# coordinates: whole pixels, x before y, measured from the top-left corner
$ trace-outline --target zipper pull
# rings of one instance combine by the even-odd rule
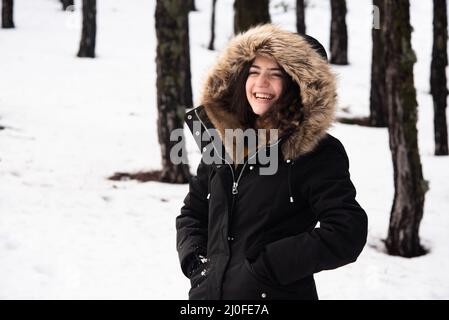
[[[239,183],[235,182],[234,181],[232,189],[232,193],[233,195],[238,194],[238,189],[237,191],[238,184]]]

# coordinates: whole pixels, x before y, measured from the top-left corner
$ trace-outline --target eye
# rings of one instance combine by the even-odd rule
[[[259,73],[257,71],[251,70],[253,71],[249,71],[249,75],[256,75]]]
[[[272,74],[272,77],[278,78],[282,78],[283,76],[283,75],[279,73],[276,73]]]

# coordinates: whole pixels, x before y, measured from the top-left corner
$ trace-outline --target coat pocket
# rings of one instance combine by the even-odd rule
[[[279,286],[273,283],[269,282],[269,280],[257,274],[250,262],[249,263],[248,259],[245,259],[244,266],[246,269],[249,275],[257,282],[264,285],[265,286],[272,287],[276,287]]]
[[[227,270],[222,287],[222,298],[225,300],[251,300],[264,299],[266,296],[266,285],[257,280],[257,279],[250,271],[249,261],[248,263],[246,260],[239,263],[234,264]]]
[[[252,279],[256,285],[257,291],[255,299],[272,299],[276,300],[280,299],[285,300],[297,299],[302,300],[314,300],[318,298],[314,281],[312,277],[307,278],[290,285],[284,285],[272,283],[271,281],[258,274],[254,269],[250,262],[246,259],[244,263],[244,266],[247,273]]]

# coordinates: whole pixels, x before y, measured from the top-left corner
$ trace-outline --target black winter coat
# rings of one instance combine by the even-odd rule
[[[278,171],[273,175],[260,175],[260,164],[241,164],[236,167],[228,164],[206,164],[202,160],[190,184],[190,188],[176,222],[177,234],[177,248],[183,272],[191,278],[192,287],[189,293],[189,299],[318,299],[313,274],[322,270],[333,269],[355,261],[365,245],[367,234],[367,216],[355,199],[356,191],[350,179],[348,158],[341,142],[325,132],[331,122],[335,103],[335,89],[333,77],[323,59],[313,52],[300,36],[284,32],[272,26],[264,26],[249,35],[254,43],[258,41],[254,34],[263,34],[266,29],[277,36],[269,38],[273,45],[262,36],[259,40],[264,42],[266,50],[279,61],[279,48],[283,46],[291,48],[297,45],[297,50],[305,50],[310,59],[305,67],[313,67],[321,71],[309,79],[302,74],[301,96],[303,100],[302,121],[295,131],[282,137],[278,142],[281,147]],[[192,121],[201,120],[201,130],[213,127],[222,133],[225,128],[235,128],[233,115],[215,104],[214,99],[220,99],[220,91],[230,87],[226,77],[222,75],[223,64],[235,62],[233,46],[243,44],[247,33],[230,45],[230,49],[215,69],[206,86],[206,93],[202,100],[204,105],[188,113],[186,119],[189,126],[193,130]],[[301,70],[304,66],[292,58],[288,65],[279,62],[285,70]],[[196,268],[199,254],[206,256],[208,261]],[[319,77],[319,84],[308,88],[307,84],[317,80],[313,77]],[[256,43],[254,51],[246,60],[251,60],[258,52]],[[299,76],[294,71],[291,76]],[[220,88],[214,87],[219,82]]]

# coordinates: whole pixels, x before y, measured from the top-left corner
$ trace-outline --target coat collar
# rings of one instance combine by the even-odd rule
[[[224,137],[224,130],[241,128],[239,120],[221,102],[228,92],[234,75],[239,73],[243,68],[245,63],[253,60],[258,55],[272,56],[276,60],[300,87],[302,106],[302,113],[301,121],[294,124],[294,129],[284,140],[282,144],[282,152],[284,159],[294,159],[313,150],[324,136],[334,120],[336,101],[336,84],[335,77],[329,65],[309,44],[305,38],[298,34],[286,31],[272,24],[265,24],[251,29],[233,38],[219,58],[216,64],[210,70],[202,89],[202,95],[200,101],[208,117],[221,136]]]

